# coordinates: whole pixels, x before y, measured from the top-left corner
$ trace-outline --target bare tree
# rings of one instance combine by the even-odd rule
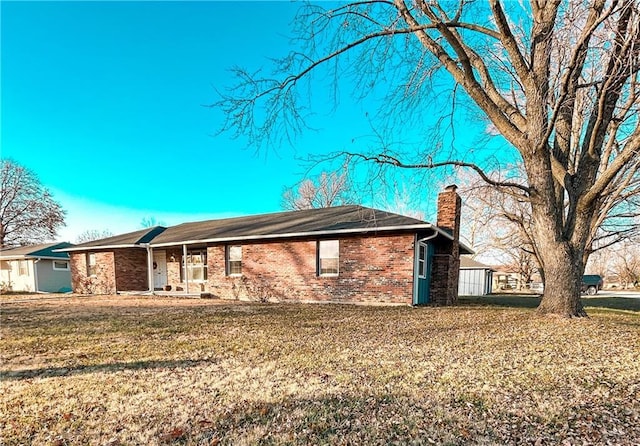
[[[425,219],[425,213],[421,208],[422,203],[419,201],[421,196],[419,189],[421,185],[399,185],[396,183],[391,186],[392,197],[388,198],[386,193],[377,193],[383,198],[375,201],[380,203],[379,207],[387,211],[413,218],[421,220]]]
[[[462,231],[470,234],[474,239],[473,245],[481,254],[500,258],[515,265],[520,264],[523,268],[519,273],[524,276],[539,269],[542,262],[536,249],[535,238],[533,233],[531,207],[527,200],[523,200],[521,195],[489,185],[480,179],[462,174],[457,177],[462,180],[460,191],[463,198],[463,205],[472,218],[463,226]],[[611,258],[616,245],[634,238],[640,239],[640,225],[638,219],[640,212],[640,206],[637,201],[640,195],[640,188],[628,192],[625,196],[607,200],[607,204],[600,209],[603,215],[599,216],[599,222],[591,227],[589,238],[591,242],[583,257],[585,261],[596,252],[605,251],[602,256],[597,256],[601,267],[605,267],[602,261]],[[510,170],[523,173],[519,177],[525,177],[523,166],[515,165]],[[496,178],[497,173],[492,171],[489,176]],[[590,266],[594,268],[595,262],[590,262]]]
[[[324,208],[355,203],[348,179],[348,175],[346,169],[339,172],[323,172],[315,178],[311,179],[305,179],[296,187],[287,188],[284,190],[281,204],[283,209],[292,210],[299,210],[317,208]]]
[[[218,102],[228,118],[224,129],[247,135],[254,142],[283,129],[287,139],[306,128],[300,103],[306,95],[297,93],[313,73],[328,67],[336,80],[352,75],[357,84],[356,99],[366,97],[369,91],[379,93],[377,86],[387,81],[390,97],[381,102],[379,118],[406,127],[425,103],[450,91],[452,107],[464,103],[486,119],[490,128],[506,140],[524,165],[525,179],[491,179],[476,159],[457,158],[436,145],[433,150],[407,155],[384,147],[371,151],[357,150],[344,153],[354,159],[405,169],[427,169],[450,166],[472,169],[489,184],[519,194],[530,207],[533,241],[544,276],[545,288],[538,312],[568,317],[586,316],[580,298],[580,281],[587,255],[594,241],[591,235],[611,200],[618,200],[637,189],[640,166],[639,84],[640,14],[637,0],[594,0],[582,2],[532,1],[528,4],[490,0],[486,5],[464,0],[452,1],[365,0],[342,4],[331,10],[313,4],[302,8],[295,32],[306,47],[296,49],[278,65],[284,75],[261,79],[239,69],[239,84]],[[450,108],[441,114],[452,116],[455,110]],[[444,100],[433,103],[444,108]]]
[[[78,244],[110,237],[114,235],[110,230],[106,229],[100,230],[94,229],[90,229],[83,232],[76,237],[76,242]]]
[[[65,211],[52,197],[50,192],[42,186],[36,174],[24,167],[9,159],[2,159],[0,163],[1,188],[0,193],[0,247],[27,245],[38,243],[55,238],[60,227],[64,226]]]
[[[149,228],[157,226],[164,226],[167,224],[166,223],[162,221],[158,221],[154,216],[146,216],[141,219],[140,223],[140,227],[143,228]]]
[[[626,241],[615,247],[611,261],[611,271],[617,276],[620,283],[623,288],[633,287],[637,286],[640,279],[640,245],[636,242]]]
[[[599,275],[605,279],[613,274],[613,265],[612,261],[613,247],[608,247],[591,254],[585,267],[585,274],[592,274]]]
[[[461,234],[468,238],[476,250],[477,256],[481,257],[483,261],[491,263],[498,263],[506,267],[510,272],[517,273],[520,278],[520,289],[525,284],[530,282],[533,274],[540,272],[539,262],[533,241],[530,213],[530,208],[527,202],[522,200],[517,196],[513,196],[485,183],[477,178],[466,175],[458,175],[463,181],[459,190],[463,200],[463,211],[467,217],[466,222],[462,225]]]

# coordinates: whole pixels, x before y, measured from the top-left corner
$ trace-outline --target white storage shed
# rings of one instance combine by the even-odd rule
[[[460,256],[460,268],[458,292],[459,295],[476,296],[480,296],[490,294],[492,290],[493,269],[489,266],[476,261],[467,256]]]

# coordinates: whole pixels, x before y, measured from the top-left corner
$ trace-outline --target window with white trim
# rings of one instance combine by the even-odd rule
[[[87,276],[96,276],[97,271],[96,254],[91,252],[86,254],[86,262]]]
[[[427,249],[427,245],[423,243],[418,243],[418,278],[426,278],[426,265]]]
[[[228,276],[238,276],[242,274],[242,246],[227,246],[226,255],[226,268]]]
[[[70,269],[68,261],[57,261],[55,260],[52,262],[53,266],[53,270],[60,271],[67,271]]]
[[[187,277],[189,281],[196,282],[203,282],[207,280],[207,257],[206,250],[193,250],[187,252],[186,265]]]
[[[322,240],[318,242],[317,272],[318,276],[337,276],[339,273],[339,240]]]
[[[19,273],[20,276],[28,276],[29,274],[28,261],[26,260],[20,260],[18,265]]]

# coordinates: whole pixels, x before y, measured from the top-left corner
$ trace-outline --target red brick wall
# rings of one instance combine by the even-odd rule
[[[118,291],[143,291],[148,289],[147,266],[147,257],[146,250],[142,249],[132,248],[128,249],[118,249],[111,251],[96,251],[96,276],[87,277],[87,252],[70,253],[72,288],[74,292],[84,294],[112,294]]]
[[[166,257],[167,279],[167,284],[172,286],[172,291],[176,291],[177,286],[179,286],[181,281],[181,273],[182,249],[165,249]]]
[[[75,293],[86,294],[111,294],[116,292],[114,253],[109,251],[96,252],[96,275],[89,277],[87,274],[87,252],[75,252],[70,253],[72,288]]]
[[[242,277],[227,277],[225,269],[225,246],[213,246],[208,248],[208,290],[215,296],[227,299],[264,299],[287,300],[384,303],[412,303],[413,262],[413,247],[414,235],[385,236],[340,238],[340,260],[338,277],[318,277],[316,271],[316,240],[242,244]]]
[[[149,289],[148,284],[148,261],[146,249],[136,248],[128,248],[124,249],[118,249],[114,251],[115,277],[116,290],[120,291],[145,291]]]

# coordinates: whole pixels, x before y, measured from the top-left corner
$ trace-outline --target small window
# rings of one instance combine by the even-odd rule
[[[29,275],[28,262],[27,260],[20,260],[19,263],[19,275],[22,276],[27,276]]]
[[[65,261],[53,261],[53,270],[64,271],[68,271],[69,269],[69,262]]]
[[[339,272],[339,240],[323,240],[318,242],[318,276],[337,276]]]
[[[86,254],[87,276],[96,276],[97,272],[96,258],[96,254],[94,253],[88,253]]]
[[[419,278],[426,278],[426,260],[427,246],[423,243],[419,243],[418,248],[418,274]]]
[[[232,276],[237,276],[242,274],[242,246],[227,246],[227,275]]]

